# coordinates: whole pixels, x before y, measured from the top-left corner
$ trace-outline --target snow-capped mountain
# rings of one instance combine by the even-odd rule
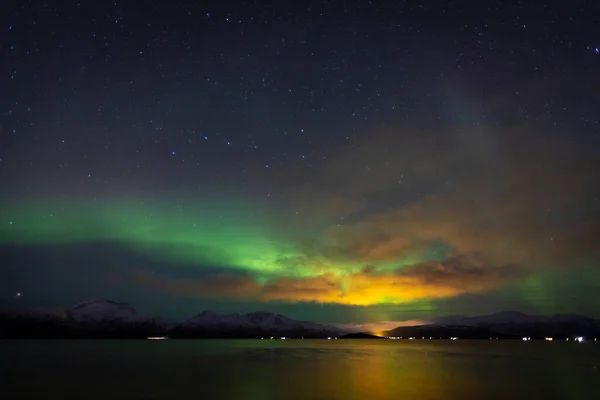
[[[219,314],[213,311],[204,311],[204,312],[185,321],[175,326],[171,332],[172,336],[191,337],[260,337],[279,336],[302,337],[318,337],[337,336],[343,333],[342,329],[333,326],[320,324],[312,322],[294,320],[279,314],[260,311],[246,314]]]
[[[598,321],[588,317],[577,315],[568,314],[550,315],[529,315],[516,311],[505,311],[482,316],[467,317],[463,316],[455,316],[439,318],[433,321],[432,325],[449,325],[472,326],[511,325],[550,324],[571,323],[593,323]]]
[[[0,337],[76,337],[141,338],[151,336],[163,336],[197,338],[242,338],[279,336],[294,337],[319,337],[338,336],[344,333],[342,329],[329,325],[324,325],[312,322],[294,320],[279,314],[260,312],[245,314],[221,314],[211,311],[206,311],[180,323],[169,323],[164,320],[138,314],[130,304],[106,300],[94,300],[80,303],[67,309],[47,311],[39,310],[14,310],[7,312],[0,312]]]
[[[67,317],[76,322],[84,323],[119,322],[143,322],[148,319],[138,315],[135,309],[129,303],[121,303],[108,300],[94,300],[83,302],[65,310]]]
[[[234,314],[219,314],[213,311],[204,311],[204,312],[183,322],[181,326],[193,327],[204,326],[254,326],[269,329],[286,329],[300,325],[314,329],[320,329],[322,325],[311,322],[293,320],[284,316],[279,314],[260,311],[252,313],[244,314],[232,313]]]
[[[390,336],[431,336],[436,337],[445,336],[468,337],[476,338],[511,336],[516,338],[523,337],[541,338],[550,337],[570,337],[574,336],[595,337],[600,336],[600,320],[578,315],[529,315],[516,311],[507,311],[481,316],[455,316],[438,318],[430,324],[417,327],[400,327],[388,332]]]
[[[141,337],[166,333],[168,328],[167,324],[159,320],[138,314],[132,306],[127,303],[120,303],[108,300],[93,300],[78,304],[68,309],[47,311],[39,310],[12,310],[0,313],[0,335],[12,337]]]
[[[35,309],[0,311],[0,337],[49,338],[144,338],[150,336],[169,336],[175,338],[267,338],[271,337],[314,338],[339,337],[349,331],[336,326],[292,319],[280,314],[261,311],[247,314],[222,314],[212,311],[206,311],[179,323],[170,323],[163,320],[139,314],[130,304],[106,300],[91,300],[66,309],[52,310]],[[477,339],[490,337],[509,338],[530,337],[534,338],[583,336],[588,337],[600,337],[600,320],[577,315],[553,315],[549,316],[529,315],[514,311],[506,311],[483,316],[458,316],[438,318],[429,324],[416,326],[403,326],[386,332],[386,336],[412,337],[456,337]]]
[[[490,324],[502,324],[511,323],[522,324],[531,323],[535,321],[537,317],[527,315],[521,312],[515,311],[503,311],[505,312],[500,312],[482,316],[451,316],[441,317],[433,321],[432,325],[445,325],[468,326],[476,326]]]

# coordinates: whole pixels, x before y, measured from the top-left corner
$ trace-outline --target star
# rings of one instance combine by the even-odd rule
[[[150,294],[168,311],[187,318],[178,305],[220,299],[237,302],[236,311],[260,304],[272,311],[282,307],[302,317],[326,303],[340,304],[340,320],[354,318],[353,302],[376,307],[358,312],[363,318],[394,318],[423,310],[444,310],[456,306],[458,312],[474,313],[483,298],[491,311],[506,304],[498,293],[514,294],[514,306],[542,313],[558,304],[563,310],[597,313],[592,292],[574,296],[592,287],[582,276],[600,281],[600,252],[585,235],[597,232],[600,189],[593,185],[600,134],[593,99],[597,98],[600,45],[595,14],[558,1],[536,8],[515,0],[482,7],[452,7],[442,2],[398,8],[388,1],[369,8],[350,1],[345,8],[297,7],[286,1],[265,11],[253,1],[231,10],[209,2],[187,2],[184,8],[159,3],[141,19],[119,2],[77,2],[77,15],[44,7],[43,2],[19,1],[19,7],[5,7],[3,56],[5,86],[0,133],[0,249],[14,252],[0,261],[0,282],[13,279],[6,296],[19,304],[16,293],[36,287],[26,301],[55,304],[89,292],[147,305]],[[138,259],[149,275],[157,264],[162,281],[138,291],[129,280],[113,286],[90,279],[88,268],[67,267],[85,264],[108,273],[107,258],[124,265]],[[481,271],[469,265],[443,264],[447,257],[480,252],[509,267]],[[532,282],[543,288],[544,299],[533,298]],[[39,250],[43,269],[26,252]],[[579,271],[576,265],[583,256],[591,261]],[[67,281],[58,278],[66,269],[74,274]],[[194,271],[175,272],[179,265],[192,266]],[[378,273],[359,272],[369,263]],[[567,274],[564,286],[551,281]],[[543,274],[546,267],[562,274]],[[263,286],[267,276],[275,287]]]

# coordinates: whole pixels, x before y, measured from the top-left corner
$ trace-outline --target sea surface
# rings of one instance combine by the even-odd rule
[[[0,340],[0,398],[4,400],[17,399],[122,399],[131,400],[170,399],[284,400],[289,399],[331,400],[426,399],[600,399],[600,343],[496,341],[373,340],[34,340]]]

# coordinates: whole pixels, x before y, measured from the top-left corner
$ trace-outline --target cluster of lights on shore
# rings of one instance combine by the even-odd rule
[[[576,336],[578,337],[574,337],[573,340],[574,341],[578,343],[582,343],[586,341],[584,337],[580,336]],[[545,337],[544,341],[552,341],[554,340],[553,337]],[[529,341],[532,339],[529,337],[523,337],[522,340],[525,341]],[[596,342],[598,338],[594,338],[593,341]],[[571,338],[566,338],[566,341],[569,341],[570,339]]]
[[[395,340],[415,340],[420,338],[414,337],[406,337],[408,338],[401,337],[397,337],[385,336],[384,339]],[[585,338],[580,336],[572,338],[576,343],[581,343],[585,342]],[[435,337],[421,337],[420,339],[424,340],[426,339],[433,340]],[[525,341],[530,341],[532,337],[523,337],[522,340]],[[545,341],[553,341],[553,337],[545,337]],[[331,339],[337,340],[337,337],[327,337],[327,340],[333,340]],[[279,340],[286,340],[291,338],[283,336]],[[459,340],[459,337],[450,337],[450,340]],[[497,340],[500,338],[491,338],[490,336],[489,340]],[[269,337],[270,340],[276,339],[278,338],[273,337]],[[593,341],[596,342],[598,338],[594,338]],[[569,341],[569,338],[566,338],[566,341]],[[304,340],[304,337],[300,338]],[[443,338],[438,338],[441,339]]]
[[[411,340],[420,339],[424,340],[427,339],[431,340],[436,339],[444,339],[440,337],[439,338],[429,337],[428,338],[424,337],[416,338],[418,337],[406,337],[408,338],[400,337],[394,337],[386,336],[385,339],[396,340]],[[582,343],[586,341],[585,337],[579,336],[571,338],[573,341],[578,343]],[[523,337],[521,341],[530,341],[532,337]],[[547,341],[552,341],[555,340],[551,337],[545,337],[544,340]],[[459,337],[450,337],[449,339],[454,341],[455,340],[459,340]],[[500,338],[494,338],[490,337],[489,340],[497,340]],[[596,342],[598,338],[594,338],[593,341]],[[567,343],[571,339],[566,338]]]
[[[402,337],[387,337],[386,335],[385,339],[394,340],[414,340],[420,338],[414,337],[410,337],[406,338]],[[574,341],[578,343],[582,343],[586,341],[584,337],[579,336],[573,338],[573,342]],[[153,340],[163,340],[168,338],[166,337],[149,337],[146,339]],[[275,339],[286,340],[291,339],[291,338],[283,336],[279,338],[276,338],[272,336],[268,339],[271,340]],[[531,341],[531,337],[523,337],[521,341]],[[552,341],[555,340],[551,337],[545,337],[544,341]],[[327,337],[327,340],[337,340],[337,337]],[[459,340],[459,337],[450,337],[450,340]],[[498,338],[488,338],[491,340],[498,340]],[[432,337],[427,338],[430,340],[435,339]],[[593,341],[596,342],[598,338],[594,338]],[[566,338],[567,343],[571,339]],[[424,336],[419,339],[426,339]],[[261,340],[264,340],[264,337],[261,337]],[[301,339],[305,339],[302,336]]]
[[[147,337],[147,339],[152,340],[164,340],[168,338],[163,336],[161,337]],[[335,337],[327,337],[327,340],[336,340],[339,338]],[[291,338],[283,336],[279,338],[281,340],[286,340]],[[278,338],[272,337],[268,338],[271,340],[276,339]],[[265,339],[263,338],[265,337],[261,337],[261,340]],[[304,339],[304,337],[301,337],[301,339]]]
[[[335,337],[327,337],[327,340],[336,340],[339,338]],[[281,339],[279,340],[284,340],[291,339],[291,338],[283,336],[279,338]],[[269,340],[277,339],[275,337],[270,337]],[[261,341],[262,340],[265,338],[261,337]],[[302,339],[304,339],[304,337],[299,338]]]

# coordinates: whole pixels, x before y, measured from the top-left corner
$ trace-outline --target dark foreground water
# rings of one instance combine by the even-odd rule
[[[390,399],[600,399],[600,343],[492,341],[453,341],[285,340],[239,340],[95,341],[16,341],[0,340],[0,399],[174,399],[258,399],[262,400],[309,399],[313,400]]]

